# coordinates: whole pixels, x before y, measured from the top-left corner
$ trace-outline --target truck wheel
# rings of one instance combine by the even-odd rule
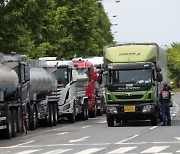
[[[92,118],[95,118],[97,115],[97,107],[96,104],[94,110],[90,112],[92,114],[90,114]]]
[[[89,112],[88,101],[86,101],[86,115],[85,120],[88,120],[89,116]]]
[[[30,113],[29,117],[30,115],[30,119],[29,123],[30,129],[35,130],[37,127],[37,112],[35,106],[34,105],[30,107]]]
[[[155,115],[151,117],[151,125],[153,126],[157,126],[158,122],[158,119],[156,115]]]
[[[19,107],[18,106],[17,113],[17,119],[18,117],[17,124],[17,133],[21,133],[22,131],[23,122],[22,109]]]
[[[84,104],[82,108],[84,109],[82,109],[81,118],[82,120],[86,120],[87,116],[87,109],[85,101]]]
[[[8,110],[7,117],[7,127],[5,131],[5,138],[10,139],[12,136],[12,114],[10,110]]]
[[[73,113],[69,114],[68,119],[69,123],[75,123],[76,119],[76,111],[75,102],[74,105]]]
[[[114,127],[114,118],[110,117],[108,117],[107,120],[108,127]]]
[[[15,137],[17,134],[17,114],[15,109],[12,109],[12,137]]]
[[[58,108],[56,103],[54,103],[53,106],[53,112],[54,110],[53,115],[53,125],[56,126],[58,122],[58,109],[56,108]]]
[[[51,127],[53,126],[53,105],[51,104],[49,104],[49,111],[48,122],[48,126]]]
[[[104,103],[102,99],[101,100],[101,106],[97,113],[98,116],[102,116],[103,114],[104,107]]]

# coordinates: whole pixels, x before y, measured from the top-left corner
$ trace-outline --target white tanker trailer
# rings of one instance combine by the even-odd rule
[[[51,101],[51,99],[49,99],[50,95],[57,89],[57,81],[53,74],[44,68],[46,64],[42,61],[34,60],[29,60],[30,66],[31,66],[30,73],[30,101],[31,99],[30,108],[30,113],[29,111],[30,117],[29,121],[30,127],[30,129],[36,129],[38,123],[40,124],[45,122],[48,126],[52,126],[57,124],[57,101]]]
[[[27,105],[29,102],[29,66],[27,65],[26,56],[22,55],[18,55],[14,54],[10,55],[6,55],[0,54],[0,85],[0,129],[4,130],[3,134],[6,138],[10,138],[15,136],[22,131],[23,121],[23,115],[26,115],[27,111]]]

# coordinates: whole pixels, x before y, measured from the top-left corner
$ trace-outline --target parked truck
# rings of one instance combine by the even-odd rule
[[[97,93],[96,89],[97,75],[97,71],[96,69],[91,62],[85,61],[80,58],[81,59],[77,58],[74,58],[73,60],[74,66],[75,64],[78,69],[84,70],[84,73],[85,71],[89,79],[89,81],[88,86],[86,90],[86,95],[88,96],[89,108],[89,116],[94,118],[95,117],[97,116],[97,102],[96,93]]]
[[[74,123],[75,122],[77,117],[82,118],[80,119],[87,120],[88,118],[88,98],[85,93],[85,90],[87,86],[88,80],[88,79],[87,75],[82,73],[83,72],[77,72],[72,61],[62,60],[57,60],[56,57],[42,57],[44,58],[40,58],[40,60],[46,60],[47,64],[46,68],[51,70],[55,70],[53,72],[58,82],[58,86],[57,90],[59,95],[58,108],[58,114],[60,118],[62,117],[66,117],[70,123]]]
[[[96,92],[97,108],[97,115],[101,116],[104,112],[105,114],[106,108],[106,104],[105,89],[105,83],[103,80],[102,84],[100,84],[97,82],[96,88]],[[97,72],[97,76],[99,77],[100,74],[103,75],[102,73],[103,73],[104,64],[103,57],[85,57],[87,58],[82,58],[82,60],[91,62],[92,63],[95,68],[96,66]]]
[[[23,128],[23,121],[25,120],[28,109],[27,107],[30,101],[29,96],[29,92],[30,84],[29,86],[30,75],[29,66],[27,63],[27,57],[24,55],[18,55],[14,53],[7,55],[0,54],[0,107],[0,129],[4,131],[3,134],[6,138],[10,138],[15,136],[18,134],[16,133],[21,133]]]
[[[151,125],[157,125],[159,112],[158,103],[157,101],[159,89],[158,87],[163,78],[164,81],[167,80],[166,54],[166,51],[155,43],[130,43],[128,44],[122,44],[112,45],[104,47],[103,53],[106,75],[106,91],[107,107],[106,111],[107,123],[109,127],[113,127],[115,121],[118,123],[124,123],[130,120],[136,120],[134,119],[143,120],[151,120]]]
[[[58,113],[57,106],[57,99],[53,99],[52,96],[56,91],[57,85],[57,81],[54,75],[50,71],[46,70],[46,61],[41,61],[32,59],[28,61],[31,67],[30,72],[30,96],[29,113],[28,111],[29,117],[29,128],[35,130],[38,124],[42,124],[48,126],[52,126],[57,124],[57,111]]]

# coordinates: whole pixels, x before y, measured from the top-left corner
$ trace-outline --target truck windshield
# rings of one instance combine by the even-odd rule
[[[58,85],[60,85],[65,86],[68,82],[68,68],[58,68],[55,73],[55,75],[58,81]]]
[[[113,84],[126,83],[135,83],[139,84],[150,83],[151,81],[151,69],[143,69],[139,70],[109,70],[109,73],[108,78],[109,84]]]

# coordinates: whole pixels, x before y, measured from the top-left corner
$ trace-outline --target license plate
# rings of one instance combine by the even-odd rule
[[[135,106],[124,106],[124,112],[135,112]]]

